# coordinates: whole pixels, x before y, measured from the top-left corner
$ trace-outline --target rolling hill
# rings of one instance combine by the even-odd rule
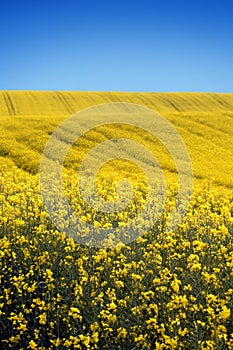
[[[134,93],[112,92],[82,92],[0,91],[0,127],[1,131],[0,156],[11,158],[16,165],[30,172],[34,173],[38,171],[40,156],[50,135],[59,124],[68,117],[85,108],[99,104],[114,102],[122,102],[133,103],[148,107],[158,112],[169,120],[179,132],[187,146],[192,160],[195,177],[197,181],[211,178],[213,183],[227,187],[232,188],[233,150],[233,94],[201,93]],[[111,130],[107,128],[104,132],[105,137],[116,137],[116,130]],[[163,166],[168,172],[172,170],[172,166],[165,160]]]

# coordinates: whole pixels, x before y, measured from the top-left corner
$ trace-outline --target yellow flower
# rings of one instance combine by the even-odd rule
[[[99,339],[99,335],[98,332],[94,332],[91,338],[92,343],[98,343]]]
[[[28,348],[31,349],[37,349],[37,344],[32,340],[30,340]]]
[[[177,279],[175,279],[171,282],[171,286],[173,290],[177,293],[179,291],[179,287],[181,283],[181,281]]]
[[[137,274],[133,273],[131,274],[132,278],[132,279],[137,280],[139,280],[139,282],[142,278],[143,277]]]
[[[115,280],[115,285],[119,288],[123,288],[124,286],[124,282],[120,280]]]
[[[97,322],[93,322],[95,323],[91,324],[90,328],[92,332],[94,332],[99,329],[99,326]]]
[[[51,340],[51,342],[55,347],[59,347],[61,343],[61,341],[58,337],[56,340]]]
[[[41,325],[45,325],[47,321],[47,317],[46,313],[42,313],[44,314],[39,315],[39,322]]]
[[[117,329],[118,333],[117,338],[121,338],[125,339],[128,333],[126,329],[123,327],[121,327]]]
[[[82,316],[80,315],[80,311],[79,309],[75,307],[71,307],[69,313],[68,312],[69,316],[70,316],[75,319],[80,319],[78,320],[82,321]]]
[[[90,347],[89,346],[91,339],[89,335],[88,336],[80,335],[79,336],[79,337],[82,343],[89,349]]]
[[[108,306],[108,309],[111,310],[116,310],[117,308],[116,304],[112,301]]]
[[[231,310],[224,305],[222,308],[221,312],[219,314],[220,319],[225,320],[226,320],[230,317],[231,311]]]

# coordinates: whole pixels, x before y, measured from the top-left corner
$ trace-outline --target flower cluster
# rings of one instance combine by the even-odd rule
[[[164,224],[174,203],[174,189],[168,192],[165,210],[151,229],[129,244],[118,243],[114,248],[97,248],[82,246],[56,229],[43,208],[37,175],[31,175],[18,168],[9,160],[2,158],[0,162],[0,278],[1,282],[0,299],[0,345],[2,349],[103,349],[113,350],[118,349],[130,350],[135,349],[229,349],[233,348],[233,199],[229,191],[216,189],[203,185],[195,190],[186,216],[174,232],[166,232]],[[107,224],[103,218],[90,211],[81,201],[77,201],[75,186],[71,186],[67,183],[66,190],[71,203],[84,218],[101,225]],[[131,211],[138,208],[137,203],[114,218],[119,227],[132,218]],[[143,192],[136,197],[144,205],[145,198]],[[114,197],[114,185],[109,193]]]

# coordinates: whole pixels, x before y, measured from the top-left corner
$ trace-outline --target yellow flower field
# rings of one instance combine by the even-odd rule
[[[92,93],[0,92],[0,126],[1,130],[0,151],[0,349],[104,349],[108,350],[199,349],[233,349],[233,182],[232,178],[233,160],[233,95],[203,94],[168,94]],[[91,130],[75,143],[66,157],[63,175],[65,193],[76,213],[96,227],[123,227],[134,219],[144,206],[147,196],[147,185],[142,173],[137,173],[132,164],[120,160],[108,164],[101,170],[97,183],[98,190],[102,197],[113,201],[116,197],[116,184],[119,178],[126,177],[133,183],[135,195],[125,210],[111,214],[102,214],[88,207],[77,189],[77,169],[86,152],[100,142],[116,137],[126,137],[142,143],[158,157],[168,183],[165,207],[158,220],[141,236],[126,245],[109,234],[104,247],[96,247],[79,244],[55,227],[43,205],[40,190],[39,169],[42,152],[51,134],[60,123],[72,114],[88,106],[111,101],[121,101],[140,104],[156,110],[168,119],[179,132],[187,146],[193,163],[194,179],[194,191],[186,215],[174,231],[166,231],[166,225],[177,198],[177,176],[174,163],[167,151],[157,140],[141,131],[136,134],[133,128],[108,125]],[[156,207],[160,201],[159,197],[152,203]],[[61,135],[61,141],[65,142],[65,135]]]

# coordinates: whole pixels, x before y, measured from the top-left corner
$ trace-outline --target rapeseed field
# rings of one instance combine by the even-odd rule
[[[233,349],[233,181],[232,177],[233,161],[233,95],[227,94],[136,93],[26,92],[0,92],[0,275],[0,345],[2,349],[104,349],[108,350],[199,349]],[[147,183],[142,171],[138,172],[134,165],[121,159],[109,162],[101,170],[96,183],[98,191],[103,198],[113,201],[117,198],[116,186],[120,178],[128,178],[133,185],[134,194],[133,199],[123,210],[112,213],[100,213],[87,205],[78,189],[77,171],[86,153],[101,142],[115,138],[125,137],[144,144],[159,160],[167,182],[166,199],[163,210],[156,221],[150,223],[151,228],[135,239],[125,243],[110,234],[102,247],[81,244],[55,226],[43,204],[40,189],[40,163],[44,148],[55,128],[70,116],[84,108],[107,102],[119,102],[136,103],[150,108],[160,113],[171,122],[184,140],[192,161],[194,177],[194,189],[185,216],[174,230],[167,230],[166,226],[176,202],[178,189],[176,168],[173,159],[162,143],[153,136],[129,126],[107,124],[93,129],[86,133],[72,146],[65,159],[62,176],[65,193],[74,211],[85,221],[96,227],[123,228],[127,237],[127,222],[132,223],[147,201]],[[162,196],[157,196],[150,206],[154,208],[162,202]],[[60,134],[60,141],[66,143],[66,134]],[[133,149],[127,149],[128,154],[134,153]],[[79,232],[83,237],[89,232]]]

